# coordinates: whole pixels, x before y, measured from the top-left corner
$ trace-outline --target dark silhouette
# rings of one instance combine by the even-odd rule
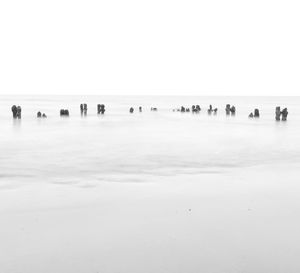
[[[105,109],[105,105],[103,104],[98,104],[97,107],[97,113],[100,114],[104,114],[106,110]]]
[[[139,110],[139,112],[142,112],[142,107],[140,105]]]
[[[134,112],[134,108],[132,106],[129,110],[130,113],[133,113]]]
[[[225,109],[226,113],[226,115],[230,115],[231,109],[230,104],[227,104]]]
[[[208,111],[207,109],[209,116],[213,111],[215,115],[216,113],[217,115],[218,108],[215,108],[213,109],[212,105],[209,105]]]
[[[61,109],[60,112],[60,116],[68,117],[69,115],[69,110],[65,109]]]
[[[275,117],[276,121],[280,121],[281,112],[280,107],[281,106],[277,106],[275,110]]]
[[[286,121],[287,119],[287,117],[288,113],[287,108],[284,108],[281,113],[282,117],[282,121]]]
[[[81,115],[87,115],[87,104],[80,104],[80,107]]]
[[[13,118],[16,118],[21,119],[21,114],[22,110],[20,106],[13,105],[11,109],[13,114]]]
[[[254,114],[251,112],[248,117],[251,118],[255,117],[253,118],[259,118],[260,116],[259,109],[255,109],[254,112]]]
[[[192,107],[190,108],[182,106],[180,108],[174,109],[173,108],[173,112],[177,111],[178,112],[184,113],[186,112],[199,113],[201,109],[199,105],[192,105]]]
[[[281,112],[280,110],[280,106],[277,106],[275,110],[275,117],[276,121],[280,121],[280,116],[282,121],[286,121],[287,119],[288,112],[287,108],[284,108]]]
[[[45,113],[42,114],[40,111],[37,113],[37,118],[46,118],[47,117]]]
[[[231,114],[231,115],[235,115],[236,111],[236,110],[235,106],[231,106],[230,110]]]
[[[201,109],[199,105],[194,106],[196,105],[192,105],[192,112],[195,113],[199,113]]]
[[[21,118],[21,111],[22,111],[20,106],[18,106],[17,109],[17,116],[20,120]]]
[[[210,115],[212,111],[212,105],[210,103],[208,110],[207,108],[207,113]]]
[[[13,114],[13,118],[17,118],[17,106],[15,105],[13,105],[11,109]]]

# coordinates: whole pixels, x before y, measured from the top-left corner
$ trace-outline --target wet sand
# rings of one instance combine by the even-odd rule
[[[196,272],[222,273],[227,272],[274,272],[300,272],[299,256],[300,250],[299,219],[300,207],[298,173],[299,165],[280,165],[240,168],[233,172],[181,175],[174,177],[163,176],[143,183],[121,183],[103,182],[96,184],[54,184],[32,183],[10,187],[9,183],[3,184],[0,193],[0,272],[44,273],[131,272]]]

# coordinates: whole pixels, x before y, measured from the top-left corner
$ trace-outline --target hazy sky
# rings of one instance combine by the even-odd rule
[[[28,94],[36,93],[41,94],[53,93],[72,94],[180,94],[217,95],[300,95],[300,1],[253,0],[249,1],[236,0],[180,1],[173,0],[129,1],[111,0],[107,1],[27,0],[1,0],[0,5],[0,94],[9,94],[13,93]]]

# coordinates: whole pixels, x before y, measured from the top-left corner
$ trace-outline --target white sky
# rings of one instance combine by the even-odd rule
[[[168,94],[223,95],[300,95],[300,1],[235,0],[180,1],[160,0],[142,1],[126,0],[92,1],[88,0],[80,1],[54,0],[48,1],[34,0],[0,0],[0,94],[47,94],[51,93],[66,94]]]

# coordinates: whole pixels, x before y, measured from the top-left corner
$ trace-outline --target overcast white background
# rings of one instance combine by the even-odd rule
[[[0,94],[144,94],[247,95],[298,95],[300,88],[300,15],[299,1],[268,1],[264,0],[240,1],[221,1],[217,0],[203,1],[169,1],[165,0],[139,1],[120,1],[116,0],[104,1],[70,1],[64,0],[40,1],[27,1],[1,0],[0,5]]]

